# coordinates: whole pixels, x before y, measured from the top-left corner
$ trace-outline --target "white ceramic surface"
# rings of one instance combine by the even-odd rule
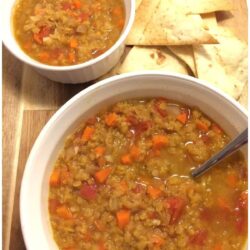
[[[147,73],[129,74],[117,76],[104,80],[80,92],[59,109],[53,117],[49,121],[40,134],[35,143],[26,164],[25,170],[22,182],[20,202],[20,210],[22,230],[25,242],[28,250],[34,250],[57,249],[52,237],[48,216],[48,183],[49,177],[53,164],[60,148],[62,148],[65,137],[73,131],[81,121],[91,117],[101,109],[121,100],[142,97],[155,97],[160,96],[175,100],[193,106],[198,106],[201,110],[219,123],[226,131],[230,136],[234,137],[247,127],[247,114],[246,110],[230,97],[215,89],[206,85],[201,81],[191,77],[174,74],[154,73]]]
[[[135,12],[135,0],[124,0],[126,15],[125,25],[122,33],[120,37],[116,43],[107,51],[103,54],[96,58],[81,64],[69,66],[52,66],[40,63],[27,55],[23,51],[19,46],[14,37],[12,30],[12,24],[11,19],[14,3],[19,0],[8,0],[3,2],[2,17],[3,23],[1,27],[3,36],[3,41],[5,45],[9,50],[13,54],[22,61],[30,65],[38,72],[42,75],[54,81],[65,83],[81,83],[90,81],[95,79],[107,73],[110,69],[116,65],[123,53],[125,48],[125,40],[132,26],[134,20]]]

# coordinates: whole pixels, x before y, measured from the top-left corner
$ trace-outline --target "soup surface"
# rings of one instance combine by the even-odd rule
[[[238,152],[224,161],[203,176],[197,179],[193,179],[189,176],[189,172],[225,146],[230,139],[219,126],[196,108],[192,108],[172,102],[162,98],[135,100],[120,102],[92,117],[83,124],[71,135],[67,138],[64,147],[55,163],[50,179],[49,206],[50,218],[55,240],[61,250],[95,249],[99,250],[120,249],[160,249],[173,250],[177,249],[232,250],[241,250],[247,238],[247,166],[242,155]]]
[[[85,62],[100,55],[110,48],[118,39],[124,26],[125,16],[124,5],[123,0],[31,0],[19,0],[15,7],[13,15],[13,28],[16,39],[21,47],[29,56],[38,61],[47,64],[60,66],[77,64]]]

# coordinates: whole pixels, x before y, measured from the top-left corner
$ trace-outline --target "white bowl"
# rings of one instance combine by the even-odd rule
[[[125,40],[132,26],[134,20],[135,14],[135,0],[124,0],[126,17],[125,22],[124,28],[120,37],[114,45],[108,50],[97,58],[88,61],[81,64],[74,65],[68,66],[54,66],[43,64],[35,60],[30,57],[21,49],[16,40],[13,33],[12,21],[11,21],[14,3],[18,0],[9,0],[3,2],[3,9],[2,13],[3,17],[3,23],[2,27],[3,41],[5,45],[9,50],[13,54],[22,61],[30,65],[38,72],[42,75],[54,81],[65,83],[81,83],[90,81],[95,79],[105,74],[113,67],[117,64],[124,51],[125,47]]]
[[[191,106],[197,106],[206,114],[221,125],[232,138],[237,135],[247,127],[247,111],[242,107],[233,99],[214,88],[206,85],[201,81],[192,77],[175,74],[153,73],[147,73],[127,74],[113,77],[102,81],[85,89],[75,96],[59,109],[49,121],[40,134],[35,143],[26,164],[25,170],[22,182],[20,202],[20,210],[22,230],[26,246],[28,250],[33,250],[58,249],[53,239],[49,220],[48,207],[48,188],[49,176],[59,151],[63,146],[65,137],[73,131],[81,121],[93,116],[97,112],[104,107],[125,99],[148,97],[155,97],[159,96],[178,101]]]

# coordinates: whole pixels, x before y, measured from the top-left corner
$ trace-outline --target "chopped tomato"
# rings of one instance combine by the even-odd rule
[[[192,234],[189,240],[189,243],[195,245],[199,246],[203,246],[205,243],[207,239],[208,235],[207,231],[205,230],[201,230],[197,231],[193,236]]]
[[[86,200],[90,200],[88,201],[96,199],[97,195],[97,186],[95,185],[90,185],[86,183],[84,183],[81,188],[79,192],[81,197],[85,199]]]
[[[81,12],[83,13],[80,13],[78,17],[79,17],[81,23],[82,22],[88,21],[91,15],[92,14],[85,13]]]
[[[57,208],[61,206],[61,202],[60,204],[59,200],[55,199],[49,199],[49,210],[52,214],[56,213]]]
[[[178,197],[170,197],[165,200],[165,206],[169,211],[170,215],[170,219],[169,224],[171,225],[176,224],[179,220],[184,211],[185,206],[185,202],[182,198]]]
[[[38,44],[42,44],[43,42],[43,38],[49,36],[52,32],[51,28],[47,26],[42,26],[39,31],[40,32],[36,33],[33,34],[33,38]]]
[[[167,112],[166,108],[167,104],[166,99],[162,98],[160,98],[156,100],[154,104],[154,107],[157,112],[163,117],[166,117],[167,116]]]

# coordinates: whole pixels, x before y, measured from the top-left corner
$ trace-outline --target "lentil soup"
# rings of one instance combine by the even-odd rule
[[[125,18],[125,12],[123,0],[30,0],[19,0],[14,8],[13,19],[13,30],[17,41],[24,52],[31,57],[39,62],[51,65],[60,66],[79,64],[94,58],[102,54],[110,48],[118,39],[124,26]]]
[[[50,218],[55,240],[61,250],[76,250],[143,249],[154,250],[158,249],[175,250],[179,249],[230,250],[242,250],[247,237],[247,202],[248,198],[247,183],[247,164],[242,154],[238,152],[231,156],[200,178],[194,180],[189,176],[189,172],[225,146],[230,140],[220,126],[196,108],[192,108],[161,98],[134,100],[120,102],[90,118],[65,140],[65,144],[56,161],[50,178],[49,207]]]

